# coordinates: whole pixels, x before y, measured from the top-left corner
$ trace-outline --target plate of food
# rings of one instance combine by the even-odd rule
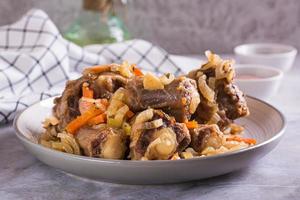
[[[136,65],[127,62],[89,67],[84,70],[81,77],[76,80],[68,81],[64,90],[60,96],[41,101],[27,108],[15,118],[14,125],[16,134],[27,150],[42,162],[66,172],[80,177],[107,182],[131,184],[159,184],[185,182],[216,176],[234,171],[246,167],[250,167],[255,162],[271,151],[278,143],[285,130],[285,119],[281,112],[272,106],[258,99],[244,96],[233,81],[235,73],[232,60],[223,60],[218,55],[206,51],[207,62],[187,74],[176,77],[172,74],[155,75],[141,72]]]

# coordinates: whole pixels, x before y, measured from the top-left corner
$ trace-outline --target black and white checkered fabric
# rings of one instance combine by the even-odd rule
[[[61,35],[56,27],[46,14],[42,10],[32,9],[16,23],[6,26],[0,27],[0,124],[11,122],[17,112],[38,101],[60,93],[63,89],[66,80],[78,77],[84,67],[89,66],[127,60],[131,63],[136,63],[142,70],[151,71],[157,73],[172,72],[176,74],[181,73],[181,70],[172,59],[169,54],[159,47],[143,40],[133,40],[125,42],[105,45],[94,45],[82,48],[65,40]]]

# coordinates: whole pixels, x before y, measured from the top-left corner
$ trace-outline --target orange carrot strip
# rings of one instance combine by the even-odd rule
[[[135,67],[133,69],[133,73],[137,76],[143,76],[144,75],[141,70]]]
[[[133,111],[128,110],[128,112],[126,114],[127,117],[129,118],[133,117],[135,113],[131,112]]]
[[[106,122],[106,115],[107,114],[103,113],[99,115],[90,119],[88,122],[88,126],[89,124],[90,126]]]
[[[198,127],[198,123],[194,120],[190,121],[186,121],[185,123],[188,129],[198,128],[196,127]]]
[[[235,136],[231,138],[227,138],[227,141],[231,141],[244,142],[248,144],[256,144],[256,140],[252,138],[243,138],[236,136]]]
[[[187,100],[184,96],[181,100],[182,104],[185,105],[186,105],[187,101]]]
[[[105,111],[105,107],[102,105],[98,107],[94,106],[93,106],[90,108],[85,112],[84,113],[73,120],[66,126],[66,131],[71,134],[75,134],[78,129],[83,126],[92,118],[104,112]]]
[[[94,66],[86,68],[83,72],[84,76],[85,75],[90,73],[95,74],[103,72],[110,71],[110,66],[108,65],[101,65],[97,66]]]
[[[105,99],[100,99],[101,104],[105,106],[107,108],[109,103],[107,99],[103,98]]]
[[[86,98],[93,98],[93,92],[94,94],[93,90],[92,90],[85,84],[83,84],[82,87],[82,96]]]

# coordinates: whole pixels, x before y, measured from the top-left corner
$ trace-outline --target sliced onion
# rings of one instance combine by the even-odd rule
[[[226,78],[229,82],[232,81],[234,75],[234,71],[232,66],[234,62],[233,60],[224,60],[221,64],[221,65],[217,67],[215,73],[216,79],[221,79]]]
[[[153,129],[161,127],[163,124],[163,120],[161,119],[157,119],[149,122],[145,122],[144,127],[146,129]]]
[[[201,93],[204,97],[205,98],[210,102],[213,102],[214,100],[215,92],[207,85],[205,80],[205,76],[204,75],[198,79],[198,87]]]
[[[163,159],[161,160],[169,159],[176,150],[177,144],[176,136],[173,130],[169,128],[164,128],[155,132],[156,139],[149,144],[148,146],[145,154],[144,157],[150,160],[153,159]]]
[[[216,113],[215,112],[209,121],[208,124],[217,124],[221,119],[221,117]]]
[[[178,154],[178,152],[177,152],[169,159],[172,160],[180,160],[181,159]]]
[[[48,148],[51,148],[51,142],[49,141],[47,141],[43,139],[41,139],[40,142],[41,145]]]
[[[181,155],[184,159],[189,159],[194,157],[192,153],[190,152],[182,152]]]
[[[208,85],[213,91],[215,89],[215,85],[216,79],[214,77],[210,77],[208,80]]]
[[[136,123],[140,123],[148,121],[151,119],[152,119],[153,115],[153,109],[150,108],[150,109],[145,110],[137,115],[135,122]]]
[[[113,94],[112,99],[114,99],[122,101],[124,99],[125,93],[125,89],[121,87],[122,88],[120,88]]]
[[[191,96],[191,100],[189,108],[189,112],[192,114],[195,112],[200,102],[200,96],[198,92],[193,92]]]
[[[159,78],[154,75],[150,73],[146,73],[144,77],[143,82],[144,89],[149,90],[151,90],[164,89],[164,85]]]
[[[167,85],[171,83],[175,78],[175,76],[173,74],[169,73],[165,74],[164,75],[160,77],[160,81],[165,85]]]
[[[125,93],[124,95],[124,88],[119,88],[113,95],[110,101],[110,103],[107,109],[107,113],[108,117],[114,116],[118,110],[120,108],[124,105],[123,101]]]
[[[126,114],[129,110],[129,107],[126,105],[125,105],[119,109],[116,113],[115,117],[114,118],[115,126],[113,126],[118,128],[121,127],[124,120]]]
[[[120,67],[119,70],[120,74],[125,77],[129,78],[133,76],[132,70],[131,69],[131,65],[128,65],[130,64],[126,61],[124,61]]]
[[[55,126],[56,125],[60,122],[59,121],[56,117],[52,116],[51,116],[47,118],[46,118],[44,122],[43,123],[43,127],[46,128],[50,126],[51,125]]]
[[[61,140],[63,142],[67,143],[72,147],[74,154],[80,155],[80,148],[74,137],[70,134],[64,133],[58,133],[57,138],[58,136]]]

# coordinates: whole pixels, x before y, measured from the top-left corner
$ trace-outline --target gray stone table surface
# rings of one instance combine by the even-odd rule
[[[290,72],[286,73],[278,94],[270,102],[279,108],[285,115],[288,123],[286,133],[282,140],[275,150],[262,159],[247,168],[225,175],[214,178],[192,182],[180,184],[153,186],[139,186],[121,185],[81,180],[70,176],[60,171],[45,165],[36,159],[26,151],[16,137],[11,125],[0,127],[0,200],[21,199],[157,199],[161,200],[166,199],[215,199],[219,200],[230,199],[273,199],[300,199],[300,193],[300,108],[299,104],[300,96],[300,58],[298,57],[294,67]]]

